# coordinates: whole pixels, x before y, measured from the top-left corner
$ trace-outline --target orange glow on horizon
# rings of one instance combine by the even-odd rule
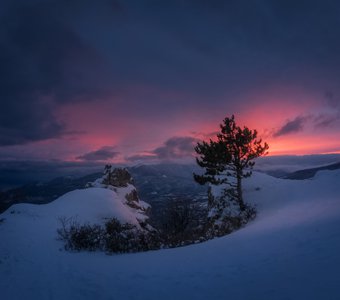
[[[215,137],[220,129],[219,125],[225,117],[229,117],[234,114],[238,126],[245,127],[258,130],[258,137],[269,144],[269,155],[301,155],[331,153],[340,153],[340,142],[337,137],[336,130],[322,130],[314,127],[310,124],[304,124],[303,129],[277,137],[272,137],[287,121],[291,121],[300,116],[316,115],[322,112],[322,104],[319,93],[295,88],[282,88],[276,87],[265,90],[254,90],[248,94],[238,98],[234,98],[236,102],[230,104],[226,95],[226,101],[208,111],[204,106],[194,108],[187,106],[180,111],[150,115],[144,111],[138,112],[138,119],[134,114],[135,110],[119,111],[123,99],[116,98],[117,104],[112,101],[102,102],[75,103],[63,107],[59,113],[62,120],[75,132],[79,132],[73,141],[68,141],[68,149],[64,148],[63,159],[71,161],[80,161],[75,158],[87,153],[95,151],[105,146],[115,147],[121,154],[114,159],[124,161],[124,157],[137,156],[153,156],[152,151],[161,146],[171,137],[191,137],[202,140],[208,140]],[[159,91],[160,97],[170,98],[168,94]]]
[[[271,138],[267,140],[270,147],[269,150],[269,155],[302,155],[340,153],[340,141],[330,138],[321,138],[317,136],[307,136],[300,135],[298,136],[290,136],[279,138]]]

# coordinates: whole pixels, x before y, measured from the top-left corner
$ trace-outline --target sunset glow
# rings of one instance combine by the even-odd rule
[[[340,149],[340,90],[339,86],[340,70],[336,64],[339,58],[339,50],[328,37],[338,36],[340,25],[332,10],[326,12],[328,23],[317,17],[320,10],[316,4],[309,10],[299,6],[294,8],[294,13],[287,19],[282,7],[273,3],[244,10],[241,4],[232,4],[228,9],[191,3],[188,10],[177,8],[175,4],[163,4],[156,8],[150,5],[128,3],[114,9],[106,3],[94,4],[87,1],[81,9],[68,11],[63,5],[55,4],[56,9],[32,2],[28,11],[4,4],[4,15],[14,23],[5,30],[3,57],[9,58],[3,68],[3,103],[0,127],[0,154],[3,160],[50,160],[84,162],[115,162],[130,163],[137,158],[142,161],[169,159],[172,150],[174,159],[191,159],[195,142],[215,135],[223,119],[234,114],[238,124],[257,130],[260,137],[270,145],[269,155],[298,155],[328,153],[338,153]],[[309,25],[304,27],[301,16],[305,16]],[[240,9],[245,18],[235,18]],[[321,26],[329,35],[319,34]],[[255,24],[267,30],[257,30]],[[100,19],[92,11],[101,14]],[[175,23],[173,16],[179,14]],[[20,66],[20,73],[14,66]]]

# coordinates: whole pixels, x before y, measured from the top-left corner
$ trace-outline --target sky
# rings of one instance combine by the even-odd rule
[[[253,1],[189,0],[185,1],[125,0],[82,1],[50,0],[2,0],[0,6],[0,80],[0,161],[51,161],[89,164],[101,162],[136,163],[151,161],[184,160],[193,156],[193,146],[200,140],[212,137],[225,117],[235,114],[237,124],[257,130],[261,138],[270,145],[269,155],[294,155],[340,153],[340,3],[336,1],[257,0]]]

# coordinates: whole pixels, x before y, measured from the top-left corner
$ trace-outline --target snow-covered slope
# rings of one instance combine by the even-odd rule
[[[62,205],[63,197],[53,204],[42,206],[20,204],[12,207],[0,216],[5,220],[0,223],[0,299],[262,299],[340,299],[340,171],[319,172],[313,180],[293,181],[273,178],[258,172],[245,182],[245,197],[249,202],[258,204],[258,218],[244,228],[230,235],[200,244],[181,248],[140,253],[108,256],[103,253],[70,253],[62,250],[62,242],[56,240],[56,222],[55,217],[71,208],[68,201]],[[91,212],[84,208],[82,215],[89,213],[88,217],[100,218],[112,208],[107,202],[106,212],[91,206]]]
[[[139,227],[139,220],[145,220],[146,215],[141,213],[139,210],[131,208],[125,204],[126,200],[125,197],[134,186],[129,186],[125,188],[120,188],[115,191],[104,188],[89,188],[70,192],[50,203],[45,205],[36,206],[27,204],[20,204],[9,209],[9,211],[14,211],[26,213],[29,211],[33,211],[49,218],[58,220],[61,217],[69,219],[71,218],[81,223],[101,224],[113,217],[117,218],[122,223],[129,223]]]

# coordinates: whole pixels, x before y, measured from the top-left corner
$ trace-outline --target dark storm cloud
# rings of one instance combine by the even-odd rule
[[[106,146],[103,147],[95,151],[93,151],[77,157],[77,159],[85,161],[105,161],[109,159],[112,159],[118,156],[120,153],[116,151],[114,147]]]
[[[148,160],[172,160],[188,158],[193,157],[194,151],[194,147],[196,146],[198,139],[191,137],[172,137],[165,142],[162,146],[158,147],[144,155],[135,155],[125,158],[129,161]]]
[[[306,122],[309,118],[310,117],[303,116],[299,116],[294,119],[295,120],[288,121],[278,130],[272,135],[275,137],[277,137],[289,134],[296,133],[302,131]]]
[[[239,105],[233,97],[256,87],[289,82],[306,86],[318,87],[318,77],[335,84],[340,78],[340,39],[340,4],[336,1],[294,1],[290,0],[274,1],[270,0],[254,1],[138,1],[134,0],[122,1],[64,1],[17,0],[1,2],[0,79],[0,145],[24,144],[28,142],[63,136],[67,130],[54,111],[62,105],[76,101],[86,101],[119,91],[122,100],[118,108],[123,112],[131,112],[131,107],[135,108],[133,114],[140,118],[179,112],[185,107],[199,109],[228,104],[228,108]],[[185,96],[162,97],[168,90]],[[162,91],[158,94],[139,92],[149,90]]]
[[[24,144],[28,142],[60,137],[67,131],[64,126],[58,119],[54,112],[59,103],[74,101],[80,98],[85,99],[102,91],[103,87],[98,84],[97,73],[102,68],[100,58],[92,47],[83,42],[57,15],[60,11],[53,11],[53,4],[50,8],[47,3],[39,2],[35,4],[10,5],[2,13],[0,34],[1,38],[0,43],[0,101],[1,105],[0,114],[0,145]]]

